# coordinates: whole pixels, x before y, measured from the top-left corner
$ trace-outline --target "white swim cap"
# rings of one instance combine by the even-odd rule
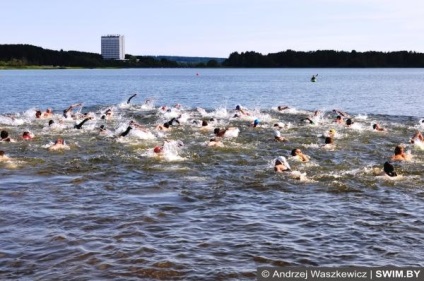
[[[291,169],[290,166],[287,161],[285,157],[283,156],[279,156],[274,160],[276,161],[278,161],[281,162],[285,167],[286,165],[287,169]]]
[[[277,137],[281,137],[281,135],[280,131],[276,130],[274,132],[274,136]]]

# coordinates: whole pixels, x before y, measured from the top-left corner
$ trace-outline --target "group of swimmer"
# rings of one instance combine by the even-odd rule
[[[71,105],[63,111],[61,118],[54,114],[52,109],[48,108],[45,112],[38,110],[35,111],[35,119],[43,119],[48,120],[48,127],[52,127],[56,125],[63,125],[64,121],[74,121],[73,129],[80,130],[88,123],[93,120],[107,121],[114,119],[114,111],[111,107],[99,113],[89,112],[85,113],[81,113],[82,103],[77,103]],[[190,125],[198,127],[200,131],[213,133],[213,135],[206,144],[210,147],[224,147],[223,138],[228,137],[237,137],[239,133],[239,128],[229,126],[224,128],[218,127],[219,124],[215,118],[204,119],[202,120],[193,120]],[[106,127],[107,123],[103,124],[97,129],[99,136],[118,138],[125,138],[134,130],[146,133],[150,133],[149,129],[133,120],[129,120],[124,131],[113,132]],[[384,174],[390,177],[396,177],[397,174],[392,163],[398,161],[410,161],[412,157],[410,153],[406,153],[402,144],[395,147],[394,154],[389,161],[386,161],[383,166]],[[233,118],[238,119],[248,118],[253,119],[247,126],[255,128],[261,127],[261,121],[255,117],[255,114],[238,104],[234,110]],[[164,133],[186,121],[181,114],[155,126],[155,131]],[[353,119],[346,113],[335,108],[333,112],[336,116],[332,123],[336,126],[342,126],[348,128],[354,125]],[[279,156],[274,159],[274,171],[279,173],[292,171],[289,163],[285,156]],[[167,146],[173,145],[178,148],[184,146],[182,141],[172,141],[165,139],[163,143],[152,148],[153,153],[159,155],[163,154]],[[304,154],[300,148],[296,147],[290,151],[289,159],[304,162],[310,161],[310,156]],[[323,147],[333,149],[335,144],[336,130],[333,128],[323,135],[324,139]],[[289,139],[281,135],[280,129],[286,128],[287,124],[276,123],[272,126],[274,133],[274,142],[289,142]],[[300,120],[307,124],[314,125],[320,122],[324,114],[317,109],[313,114]],[[63,138],[59,137],[52,144],[48,146],[48,150],[66,150],[70,148]],[[10,137],[8,131],[1,129],[0,138],[0,142],[16,142],[16,140]],[[165,106],[156,109],[162,114],[181,109],[181,105],[177,104],[172,108]],[[19,138],[23,141],[29,141],[35,138],[33,133],[25,130]],[[424,142],[423,136],[418,130],[410,140],[411,143]],[[387,130],[375,122],[371,127],[378,132],[384,132]],[[282,105],[276,108],[276,112],[283,113],[292,108]],[[0,160],[3,161],[9,159],[3,150],[0,150]],[[127,99],[126,104],[130,104],[131,100],[137,96],[136,93]],[[199,113],[205,113],[204,109],[198,108]],[[146,100],[144,104],[149,104],[151,100]],[[78,107],[80,111],[75,111]]]
[[[395,146],[394,153],[389,160],[384,162],[383,167],[384,175],[391,177],[397,177],[398,175],[395,170],[393,162],[406,161],[411,161],[412,157],[411,152],[405,152],[405,148],[402,144]],[[334,108],[333,113],[337,115],[333,122],[333,123],[348,128],[353,126],[354,122],[350,116],[346,113]],[[279,156],[274,161],[274,170],[277,172],[291,171],[290,166],[284,156]],[[334,129],[330,129],[325,138],[324,147],[334,147],[334,139],[336,132]],[[301,121],[313,125],[320,121],[320,111],[316,110],[313,115],[314,116],[302,118]],[[414,135],[408,140],[412,144],[424,144],[424,138],[420,131],[416,131]],[[293,149],[291,152],[291,156],[298,157],[299,161],[305,162],[309,161],[309,156],[303,154],[300,149]],[[379,125],[377,122],[372,125],[373,130],[377,132],[386,132],[387,130]],[[275,141],[287,141],[287,139],[281,136],[280,131],[275,131],[274,135],[275,137]],[[280,113],[290,109],[288,106],[278,106],[277,109]],[[278,124],[273,125],[278,127]]]
[[[81,113],[82,103],[77,103],[71,105],[64,110],[61,115],[54,115],[53,110],[49,107],[44,113],[40,110],[35,110],[34,116],[35,120],[42,119],[48,120],[47,129],[59,130],[74,128],[72,129],[80,130],[84,128],[83,126],[89,123],[89,121],[94,120],[108,121],[114,119],[114,113],[112,108],[108,108],[98,116],[99,115],[93,112]],[[118,138],[123,138],[129,135],[131,131],[136,130],[140,132],[148,133],[149,131],[146,127],[138,123],[134,120],[130,120],[124,131],[114,132],[106,128],[105,124],[102,124],[98,129],[99,136]],[[8,131],[3,129],[0,134],[0,143],[13,143],[19,141],[32,141],[35,137],[34,133],[25,130],[19,138],[11,138]],[[47,147],[47,149],[52,151],[61,150],[68,150],[71,148],[62,137],[58,137],[52,144]],[[155,129],[158,131],[167,131],[171,130],[171,126],[175,126],[181,124],[177,117],[172,117],[170,120],[162,124],[157,125]],[[10,159],[3,150],[0,150],[0,161],[5,161]],[[164,145],[160,146],[157,146],[153,149],[154,153],[162,154]],[[164,112],[168,112],[172,109],[165,106],[161,106],[160,111]],[[134,94],[128,98],[126,104],[130,104],[131,100],[138,95]],[[75,124],[70,127],[66,125],[66,122],[74,122]],[[183,142],[179,141],[175,143],[179,147],[183,146]],[[173,142],[165,139],[164,144],[173,143]],[[146,100],[144,104],[150,104],[151,100]],[[182,106],[178,104],[174,107],[178,108]],[[13,120],[15,117],[9,117]]]

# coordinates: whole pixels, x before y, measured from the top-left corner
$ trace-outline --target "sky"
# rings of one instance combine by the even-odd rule
[[[52,50],[72,50],[96,53],[100,53],[100,39],[102,35],[119,34],[125,36],[125,53],[140,56],[157,55],[228,58],[231,53],[253,51],[264,54],[280,52],[289,49],[297,51],[331,50],[344,51],[409,51],[424,52],[424,1],[420,0],[264,0],[104,0],[17,0],[5,1],[1,4],[0,31],[0,44],[29,44]]]

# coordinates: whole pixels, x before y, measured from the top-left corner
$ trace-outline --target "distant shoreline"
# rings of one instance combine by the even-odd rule
[[[321,50],[313,51],[300,51],[288,50],[275,53],[263,54],[253,51],[231,53],[228,58],[198,57],[163,56],[144,56],[125,54],[125,60],[104,60],[101,54],[76,51],[50,50],[35,46],[22,44],[0,45],[0,69],[58,69],[81,68],[85,69],[98,68],[199,68],[424,68],[424,53],[408,51],[380,52],[376,51],[358,52],[354,50],[350,51]]]

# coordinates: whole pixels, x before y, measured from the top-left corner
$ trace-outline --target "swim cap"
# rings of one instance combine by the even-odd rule
[[[280,131],[276,130],[274,132],[274,136],[277,137],[281,137],[281,135]]]
[[[336,133],[335,129],[330,129],[329,132],[332,133]]]
[[[236,110],[240,110],[241,108],[240,104],[239,106],[238,104],[236,107]]]
[[[260,121],[259,119],[255,119],[253,123],[254,125],[258,125]]]
[[[8,137],[9,135],[9,133],[7,131],[3,130],[2,130],[0,134],[1,138],[4,139]]]
[[[388,162],[386,161],[384,164],[384,171],[388,176],[393,177],[397,176],[397,174],[394,170],[394,166]]]
[[[158,146],[156,146],[153,151],[156,153],[158,153],[162,152],[163,148],[164,147]]]
[[[276,165],[277,163],[277,161],[281,163],[285,166],[286,166],[289,171],[291,169],[290,166],[287,161],[285,157],[283,156],[278,156],[275,160]]]

